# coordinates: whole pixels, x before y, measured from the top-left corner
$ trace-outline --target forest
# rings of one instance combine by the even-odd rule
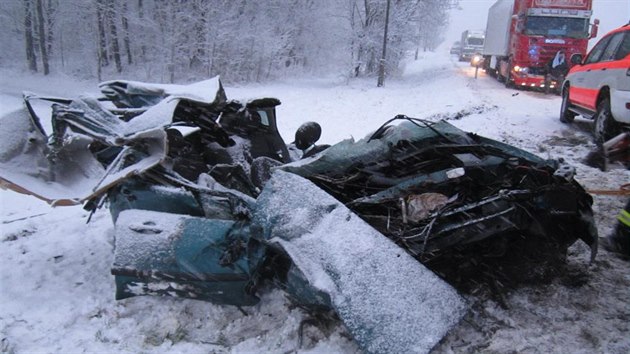
[[[333,75],[345,78],[378,76],[379,72],[389,77],[400,73],[402,58],[435,48],[443,39],[443,33],[448,23],[448,10],[457,5],[457,0],[160,0],[0,0],[0,47],[0,66],[6,69],[29,71],[43,75],[58,73],[81,79],[107,80],[117,78],[170,83],[184,83],[218,75],[226,82],[262,82],[289,76],[310,75]]]

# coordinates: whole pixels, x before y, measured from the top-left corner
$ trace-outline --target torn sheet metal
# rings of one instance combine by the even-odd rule
[[[81,125],[81,133],[64,133],[48,137],[44,135],[25,111],[16,111],[2,119],[12,122],[13,130],[1,130],[2,149],[3,153],[0,159],[1,179],[8,186],[17,186],[21,191],[35,196],[51,204],[58,205],[80,204],[102,194],[114,185],[132,176],[143,173],[161,163],[166,156],[166,134],[163,127],[150,127],[137,125],[141,130],[131,129],[116,131],[113,126],[96,119],[99,128],[93,124],[89,129],[83,120],[72,124]],[[104,167],[90,149],[93,143],[102,139],[114,145],[126,145],[108,167]]]
[[[364,220],[412,254],[419,260],[455,283],[464,282],[486,272],[481,269],[504,269],[501,273],[489,277],[494,281],[500,276],[503,283],[519,282],[536,277],[535,272],[523,271],[523,265],[513,261],[538,258],[543,263],[553,259],[561,259],[569,245],[580,238],[590,246],[594,258],[597,248],[597,236],[591,211],[592,199],[572,177],[574,170],[555,160],[545,160],[509,145],[464,132],[445,122],[427,122],[402,116],[400,125],[385,125],[370,136],[357,142],[345,141],[331,147],[314,158],[282,166],[280,169],[305,177],[346,205]],[[461,278],[461,266],[470,267],[471,277]]]
[[[247,247],[249,228],[234,221],[210,219],[161,212],[138,210],[128,210],[121,213],[116,224],[116,240],[112,270],[116,280],[116,298],[120,299],[140,295],[169,295],[209,301],[220,304],[241,305],[255,305],[260,299],[247,290],[251,277]]]
[[[256,292],[264,283],[283,288],[299,306],[334,309],[366,352],[427,352],[461,316],[465,307],[457,292],[473,293],[482,284],[496,291],[551,275],[565,261],[568,247],[581,238],[596,255],[597,237],[590,196],[573,177],[576,170],[555,160],[545,160],[515,147],[459,130],[445,121],[431,122],[398,115],[365,138],[307,150],[285,144],[277,129],[276,98],[228,100],[218,80],[185,86],[116,81],[101,85],[106,100],[83,97],[75,99],[41,98],[51,104],[51,124],[44,124],[29,102],[38,99],[29,93],[25,112],[15,112],[3,118],[0,146],[0,181],[4,187],[34,195],[56,205],[82,203],[91,211],[107,204],[116,226],[115,274],[119,298],[143,294],[171,295],[236,305],[251,305],[257,301]]]
[[[331,304],[356,340],[366,353],[427,353],[463,316],[467,307],[465,302],[454,289],[388,239],[358,217],[341,203],[306,179],[293,174],[276,171],[258,199],[254,221],[262,223],[263,234],[287,254],[304,276],[307,284],[329,295]],[[304,204],[304,198],[308,195],[309,202]]]

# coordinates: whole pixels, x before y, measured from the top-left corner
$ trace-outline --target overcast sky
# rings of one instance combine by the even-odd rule
[[[478,29],[485,30],[487,19],[487,12],[490,7],[497,0],[460,0],[460,4],[459,9],[455,9],[451,11],[450,25],[446,43],[450,46],[454,41],[459,40],[462,32],[467,29]],[[589,47],[593,45],[600,38],[606,33],[611,30],[629,22],[630,20],[630,0],[593,0],[593,18],[600,19],[600,27],[598,36],[596,40],[589,43]]]

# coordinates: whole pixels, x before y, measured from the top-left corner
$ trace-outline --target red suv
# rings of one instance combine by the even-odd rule
[[[617,135],[630,126],[630,23],[606,34],[592,49],[584,60],[581,54],[575,54],[571,57],[571,61],[574,65],[569,72],[563,84],[562,91],[562,103],[560,115],[560,121],[567,123],[572,122],[577,114],[594,120],[594,133],[596,141],[603,142]]]

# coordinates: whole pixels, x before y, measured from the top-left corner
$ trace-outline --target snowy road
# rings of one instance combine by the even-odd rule
[[[245,309],[246,315],[236,308],[189,300],[141,297],[115,302],[113,277],[108,273],[112,258],[113,226],[108,212],[100,209],[87,225],[87,213],[79,207],[51,208],[32,198],[1,190],[1,220],[0,252],[4,255],[0,267],[0,351],[5,352],[131,352],[171,353],[192,352],[243,353],[356,353],[359,349],[337,322],[305,327],[299,344],[299,327],[306,314],[291,306],[280,291],[265,292],[259,305]],[[388,79],[384,88],[376,88],[375,80],[313,79],[295,80],[262,85],[226,86],[228,98],[241,98],[267,96],[278,97],[283,103],[278,109],[280,130],[286,142],[292,142],[295,130],[305,121],[318,121],[323,127],[322,143],[333,143],[349,137],[361,138],[397,114],[429,119],[446,118],[460,128],[512,144],[545,157],[564,158],[577,167],[577,178],[586,188],[615,189],[630,180],[630,173],[622,168],[604,173],[580,162],[593,147],[589,122],[578,119],[571,127],[560,123],[558,117],[560,97],[510,89],[481,72],[474,79],[474,69],[443,54],[427,53],[421,60],[409,63],[401,79]],[[588,265],[588,251],[579,245],[571,249],[568,272],[550,285],[520,288],[506,297],[507,310],[492,301],[474,303],[473,311],[433,352],[438,353],[468,352],[583,353],[630,353],[630,265],[602,250],[594,265]],[[22,77],[0,74],[0,109],[3,113],[18,106],[19,90],[29,90],[66,96],[70,93],[95,92],[85,83],[77,83],[65,78]],[[622,197],[595,196],[595,210],[600,236],[610,232],[617,212],[626,201]]]

